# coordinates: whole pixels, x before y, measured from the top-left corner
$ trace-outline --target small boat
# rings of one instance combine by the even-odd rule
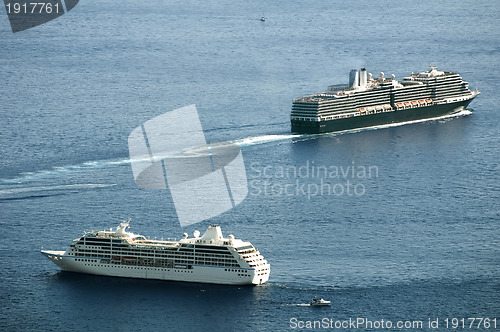
[[[310,306],[329,306],[331,305],[331,301],[325,300],[322,298],[315,298],[310,302]]]
[[[266,19],[263,15],[260,19],[260,21],[265,22],[266,20]]]

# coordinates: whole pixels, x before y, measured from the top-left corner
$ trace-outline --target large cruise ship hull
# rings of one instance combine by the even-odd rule
[[[466,108],[473,98],[470,99],[451,103],[439,104],[429,106],[371,114],[323,121],[318,122],[298,120],[291,119],[291,132],[302,133],[316,134],[329,132],[333,132],[391,124],[426,119],[430,119],[453,114],[458,113]]]
[[[106,276],[162,280],[175,281],[219,284],[234,285],[257,285],[265,283],[269,277],[269,272],[263,273],[255,269],[247,269],[230,267],[190,266],[180,266],[172,268],[155,267],[113,264],[108,260],[93,258],[78,257],[65,255],[65,251],[48,251],[44,250],[41,252],[57,265],[64,271]]]

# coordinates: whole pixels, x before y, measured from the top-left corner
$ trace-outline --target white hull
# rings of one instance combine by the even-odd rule
[[[207,283],[237,285],[257,285],[265,283],[269,277],[269,270],[258,275],[256,269],[251,269],[217,266],[219,267],[193,265],[190,269],[186,268],[175,268],[140,266],[121,264],[113,264],[108,260],[96,258],[88,258],[65,255],[64,251],[41,251],[46,256],[63,270],[66,271],[98,275],[107,276],[178,281]]]

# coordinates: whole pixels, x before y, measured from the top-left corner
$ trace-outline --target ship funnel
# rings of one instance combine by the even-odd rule
[[[357,89],[359,86],[359,73],[356,69],[352,69],[349,74],[349,86],[354,89]]]
[[[201,240],[210,241],[215,241],[223,239],[223,238],[220,226],[213,225],[208,227],[204,234],[201,238]]]
[[[366,68],[362,68],[360,72],[360,82],[359,84],[360,88],[366,88],[367,84],[367,73]]]

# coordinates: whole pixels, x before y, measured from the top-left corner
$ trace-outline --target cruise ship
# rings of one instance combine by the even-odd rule
[[[41,250],[41,252],[64,271],[76,272],[97,275],[205,283],[237,285],[257,285],[265,283],[269,279],[270,265],[251,243],[237,239],[232,234],[224,239],[220,226],[211,225],[201,237],[198,231],[194,231],[194,237],[190,238],[184,233],[183,238],[178,241],[153,240],[127,231],[129,227],[129,222],[123,222],[117,227],[108,231],[89,232],[72,242],[68,250],[64,251]]]
[[[479,91],[471,91],[468,85],[459,74],[452,72],[439,71],[436,67],[432,66],[427,72],[413,73],[399,82],[394,75],[387,77],[381,72],[378,78],[374,78],[363,67],[360,71],[353,69],[349,75],[349,85],[336,85],[330,86],[328,91],[300,98],[293,100],[291,115],[291,131],[299,133],[322,133],[369,127],[409,121],[433,118],[454,114],[464,110],[473,99],[478,95]]]

